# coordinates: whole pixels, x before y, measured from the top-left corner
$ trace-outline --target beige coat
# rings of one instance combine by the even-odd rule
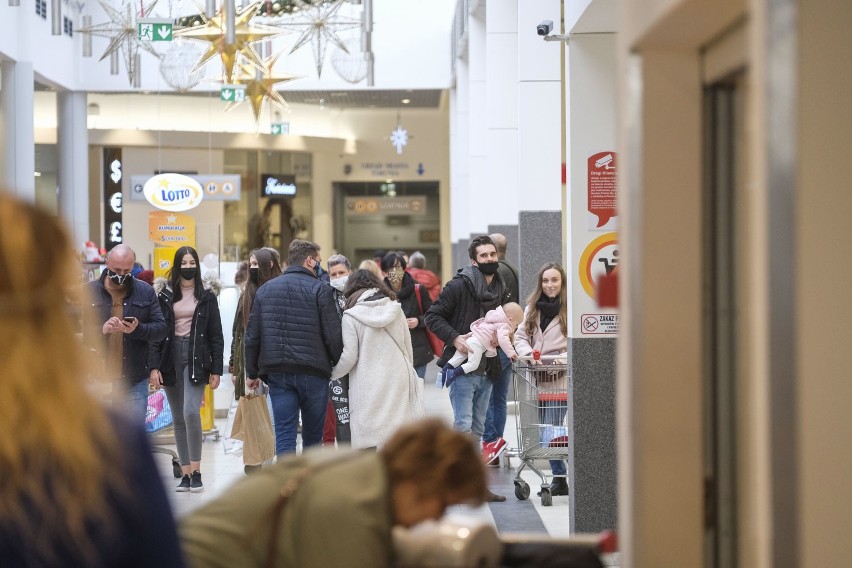
[[[532,377],[538,387],[542,389],[567,392],[567,374],[564,370],[567,362],[567,338],[562,332],[558,316],[554,318],[543,332],[537,321],[532,336],[527,335],[526,323],[530,307],[526,307],[524,315],[524,320],[515,333],[515,348],[519,356],[524,357],[531,356],[534,350],[538,350],[542,356],[564,355],[555,361],[563,371],[558,372],[548,371],[545,366]]]
[[[308,450],[304,455],[285,458],[253,475],[239,480],[219,497],[188,514],[180,524],[180,534],[187,565],[193,568],[260,568],[266,566],[268,539],[273,536],[277,542],[273,565],[277,568],[325,568],[338,566],[384,568],[392,564],[392,509],[387,472],[377,452]],[[270,535],[273,522],[272,510],[285,484],[304,475],[298,488],[281,509],[277,533]]]

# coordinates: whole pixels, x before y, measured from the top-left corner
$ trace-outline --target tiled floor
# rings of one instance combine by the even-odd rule
[[[552,536],[568,536],[568,497],[554,497],[552,507],[543,507],[535,494],[540,484],[539,478],[529,470],[525,470],[521,476],[532,486],[530,500],[520,501],[515,498],[512,482],[515,471],[502,467],[489,470],[492,490],[507,497],[507,502],[487,504],[477,508],[458,506],[448,512],[449,519],[478,521],[493,524],[500,533],[525,532],[546,533]],[[164,454],[155,453],[155,459],[160,467],[162,479],[167,488],[175,514],[179,518],[200,505],[222,494],[230,485],[244,477],[242,458],[225,454],[221,437],[217,442],[209,435],[204,441],[202,459],[202,475],[205,489],[203,493],[178,493],[173,490],[179,481],[173,477],[170,457]],[[427,414],[441,416],[451,422],[452,414],[446,390],[439,390],[429,378],[434,378],[437,368],[431,364],[425,385],[425,406]],[[506,426],[505,435],[510,447],[516,447],[515,416],[510,412]],[[223,431],[225,420],[217,420],[217,426]],[[224,377],[222,388],[227,388],[229,381]],[[512,467],[518,464],[517,458],[512,458]],[[174,449],[174,445],[164,445],[164,449]]]

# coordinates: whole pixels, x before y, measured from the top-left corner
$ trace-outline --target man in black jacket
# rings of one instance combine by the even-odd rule
[[[317,270],[321,261],[319,245],[311,241],[295,240],[289,246],[288,266],[283,275],[268,281],[257,290],[244,339],[247,388],[257,388],[261,377],[269,384],[276,434],[276,454],[295,453],[299,413],[301,409],[303,448],[321,443],[328,396],[328,383],[332,368],[342,353],[342,331],[332,288],[317,278]]]
[[[426,326],[447,344],[438,364],[442,367],[457,350],[464,353],[468,352],[465,340],[470,334],[470,324],[484,316],[486,312],[499,306],[506,302],[505,286],[498,272],[498,258],[495,245],[488,236],[480,236],[473,239],[468,248],[471,265],[460,269],[452,280],[446,285],[425,315]],[[482,435],[492,386],[491,380],[480,371],[457,377],[448,389],[454,416],[453,428],[472,435],[478,444]],[[491,493],[490,501],[505,501],[505,497]]]
[[[83,312],[84,324],[84,339],[88,347],[97,353],[104,366],[106,378],[114,379],[121,378],[121,384],[127,388],[130,409],[139,423],[143,423],[147,412],[148,377],[150,369],[148,365],[148,344],[162,339],[166,333],[166,324],[153,288],[145,282],[135,279],[131,274],[136,258],[134,251],[127,245],[119,244],[110,251],[105,262],[105,269],[100,278],[87,284],[90,304]]]

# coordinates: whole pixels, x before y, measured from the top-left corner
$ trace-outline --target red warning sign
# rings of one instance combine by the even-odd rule
[[[588,158],[588,211],[598,218],[596,228],[602,227],[608,223],[611,218],[617,215],[616,210],[616,164],[617,154],[613,151],[595,153]]]

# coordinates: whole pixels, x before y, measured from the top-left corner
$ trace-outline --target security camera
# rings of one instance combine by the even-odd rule
[[[545,20],[538,24],[537,28],[537,34],[540,36],[546,36],[550,34],[553,28],[553,22],[550,20]]]

